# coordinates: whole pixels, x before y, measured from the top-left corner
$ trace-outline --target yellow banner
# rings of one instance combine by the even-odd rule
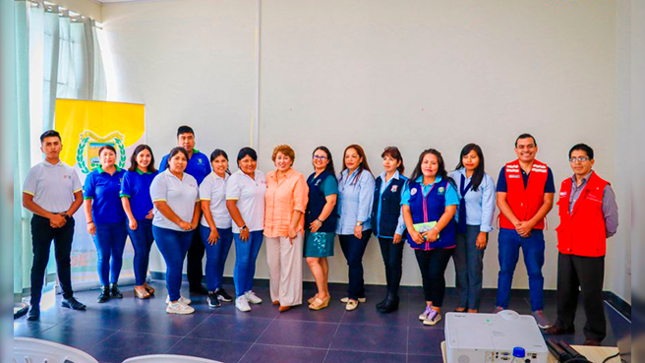
[[[82,173],[87,174],[98,165],[98,149],[104,145],[112,145],[117,151],[117,162],[120,168],[126,167],[126,161],[129,156],[126,149],[145,140],[145,114],[144,105],[123,103],[61,99],[57,99],[55,111],[55,129],[61,134],[63,147],[61,154],[61,160],[71,166],[77,165]]]

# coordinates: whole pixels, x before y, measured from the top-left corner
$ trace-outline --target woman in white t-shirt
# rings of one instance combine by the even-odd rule
[[[247,312],[251,310],[249,303],[258,304],[263,301],[252,290],[256,261],[263,239],[264,205],[264,197],[266,190],[266,181],[264,173],[257,170],[257,152],[248,146],[240,150],[237,159],[239,170],[231,175],[226,184],[226,205],[233,220],[232,229],[236,251],[236,259],[234,271],[234,278],[236,293],[236,307],[241,311]]]
[[[159,249],[166,263],[166,284],[168,292],[167,307],[166,312],[172,314],[192,314],[195,310],[189,306],[190,300],[180,295],[180,290],[182,278],[183,263],[192,241],[194,230],[198,226],[200,214],[199,194],[198,183],[194,177],[184,172],[188,161],[188,152],[180,147],[175,147],[169,153],[167,169],[156,176],[150,187],[150,194],[154,204],[153,235]]]
[[[221,307],[220,301],[231,302],[232,298],[222,287],[224,267],[232,243],[233,237],[231,226],[232,221],[226,205],[226,183],[229,178],[228,159],[226,152],[216,148],[210,156],[212,171],[202,182],[199,187],[202,213],[200,233],[205,246],[207,258],[206,267],[206,274],[208,294],[208,303],[210,307]]]

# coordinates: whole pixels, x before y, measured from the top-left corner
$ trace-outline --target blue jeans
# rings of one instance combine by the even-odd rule
[[[252,289],[253,282],[256,266],[256,261],[263,239],[263,230],[250,232],[249,240],[241,242],[239,234],[233,233],[236,251],[236,258],[234,270],[234,280],[236,292],[236,296],[239,297]]]
[[[466,234],[457,233],[456,247],[453,256],[456,274],[456,284],[458,295],[458,307],[476,310],[480,308],[483,274],[483,264],[484,250],[477,249],[476,244],[477,238],[480,232],[480,226],[466,225]]]
[[[126,221],[126,227],[132,243],[135,252],[133,264],[135,276],[135,285],[140,286],[144,284],[146,279],[148,268],[150,250],[154,239],[152,231],[152,220],[137,220],[137,230],[131,230],[128,223]]]
[[[166,285],[170,301],[177,301],[180,297],[180,291],[182,280],[183,263],[193,238],[193,231],[179,231],[158,227],[153,225],[152,229],[154,238],[166,264]]]
[[[543,288],[544,284],[544,280],[542,272],[542,267],[544,263],[545,242],[542,230],[533,229],[530,236],[526,238],[522,238],[515,230],[500,228],[499,239],[499,260],[500,268],[498,281],[497,302],[497,306],[506,309],[508,308],[514,271],[519,258],[519,249],[522,248],[526,268],[528,273],[531,305],[532,311],[543,310],[544,304]]]
[[[97,267],[100,282],[102,286],[107,286],[111,283],[114,284],[118,283],[119,276],[122,268],[123,254],[127,237],[127,233],[126,226],[122,223],[96,224],[96,232],[93,239],[97,249]]]
[[[207,260],[205,270],[206,268],[207,287],[208,291],[214,291],[222,287],[223,274],[226,261],[233,239],[232,228],[217,228],[220,237],[215,244],[211,245],[208,241],[208,238],[211,232],[211,228],[200,225],[200,233],[206,250]]]
[[[364,278],[364,271],[362,261],[367,245],[371,236],[371,230],[362,231],[362,238],[360,239],[356,238],[353,234],[349,235],[338,235],[342,251],[347,261],[348,267],[348,277],[349,281],[348,288],[348,298],[354,300],[365,297]]]

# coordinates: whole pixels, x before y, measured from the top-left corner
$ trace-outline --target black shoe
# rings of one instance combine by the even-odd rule
[[[572,327],[568,329],[563,328],[557,325],[553,325],[545,330],[545,333],[549,335],[570,335],[575,334],[575,329]]]
[[[110,287],[110,294],[112,297],[119,298],[119,299],[124,297],[123,296],[122,292],[118,289],[118,285],[116,284],[111,284]]]
[[[398,310],[399,300],[398,296],[394,295],[388,295],[388,297],[385,302],[384,305],[379,308],[377,308],[378,312],[382,313],[383,314],[387,314],[395,311]]]
[[[383,307],[387,301],[387,295],[382,301],[376,304],[376,308],[379,309]]]
[[[70,308],[74,310],[86,310],[86,305],[83,304],[74,298],[75,297],[71,297],[68,299],[63,299],[60,305],[66,308]]]
[[[201,284],[200,284],[196,286],[191,286],[189,291],[192,293],[204,295],[208,295],[209,293],[209,291]]]
[[[98,296],[97,301],[99,303],[104,303],[110,300],[110,294],[109,287],[107,286],[102,286],[100,291],[100,295]]]
[[[27,314],[27,320],[30,321],[35,321],[39,319],[40,313],[40,309],[38,305],[32,305]]]
[[[218,296],[216,292],[209,292],[207,300],[208,300],[208,306],[212,308],[217,308],[221,307],[221,304],[218,298]]]
[[[234,299],[222,288],[220,288],[216,290],[215,293],[220,301],[229,302],[230,302]]]

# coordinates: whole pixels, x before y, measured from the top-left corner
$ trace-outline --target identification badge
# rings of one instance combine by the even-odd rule
[[[512,178],[520,178],[520,175],[510,175],[507,177]]]

